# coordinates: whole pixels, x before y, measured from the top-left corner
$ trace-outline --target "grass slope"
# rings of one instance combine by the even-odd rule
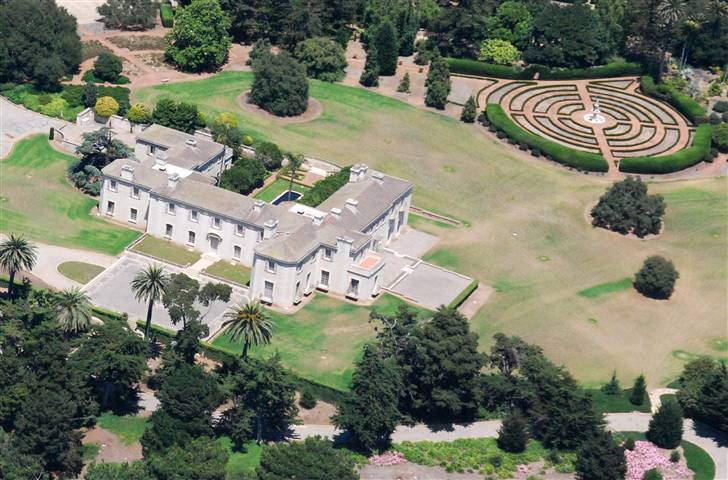
[[[91,210],[96,206],[97,201],[78,192],[66,179],[66,170],[76,158],[53,150],[44,136],[40,135],[18,142],[8,157],[0,161],[0,231],[4,233],[19,233],[39,242],[88,249],[114,255],[139,236],[139,232],[109,223],[91,214]]]
[[[100,266],[83,262],[75,261],[70,261],[59,264],[57,268],[62,275],[81,284],[86,284],[104,270],[104,268]]]
[[[667,204],[664,233],[645,242],[592,228],[584,214],[610,184],[605,179],[575,173],[524,155],[458,121],[363,89],[311,81],[311,94],[321,101],[325,110],[320,118],[306,123],[281,124],[238,107],[237,97],[251,85],[252,75],[245,72],[227,72],[204,80],[153,87],[136,92],[136,99],[151,102],[164,95],[196,103],[207,115],[231,110],[247,131],[260,139],[273,140],[283,148],[345,164],[362,163],[415,182],[414,204],[468,222],[470,227],[450,229],[431,224],[425,227],[443,239],[429,260],[455,267],[462,273],[499,288],[471,322],[481,339],[481,348],[488,349],[493,334],[500,331],[540,344],[553,361],[565,364],[581,380],[592,387],[604,382],[615,368],[626,385],[642,372],[652,386],[676,377],[684,361],[671,355],[675,349],[707,354],[716,331],[722,331],[728,318],[724,305],[728,302],[726,289],[716,287],[727,282],[726,217],[727,184],[723,179],[699,179],[650,185],[651,192],[664,194]],[[575,294],[586,287],[635,274],[646,257],[656,254],[671,258],[680,272],[676,293],[668,302],[649,300],[632,291],[590,299]]]

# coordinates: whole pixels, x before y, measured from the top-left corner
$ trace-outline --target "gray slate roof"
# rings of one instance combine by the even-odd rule
[[[137,136],[137,140],[157,145],[166,148],[167,157],[166,161],[175,165],[192,170],[206,163],[211,159],[224,151],[224,145],[210,140],[205,140],[190,134],[156,124],[152,124]],[[195,146],[186,144],[188,140],[195,140]]]

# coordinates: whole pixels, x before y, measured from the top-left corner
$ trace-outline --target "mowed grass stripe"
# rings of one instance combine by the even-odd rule
[[[587,298],[597,298],[603,295],[629,289],[632,287],[633,280],[629,276],[617,281],[600,284],[577,292],[578,295]]]

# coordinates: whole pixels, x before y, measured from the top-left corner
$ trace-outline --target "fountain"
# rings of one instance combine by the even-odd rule
[[[584,118],[587,122],[594,124],[602,124],[607,120],[602,114],[601,116],[600,104],[597,98],[591,112],[585,115]]]

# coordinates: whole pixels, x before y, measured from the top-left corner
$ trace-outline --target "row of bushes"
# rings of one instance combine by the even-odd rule
[[[478,288],[479,282],[477,279],[474,279],[451,303],[450,301],[449,308],[457,308],[464,303],[465,300]]]
[[[696,101],[689,96],[679,91],[670,85],[662,84],[656,85],[652,76],[642,76],[640,84],[641,91],[646,95],[665,101],[674,107],[689,120],[695,124],[704,123],[706,120],[706,110]]]
[[[336,405],[340,404],[348,396],[347,392],[342,391],[299,376],[294,372],[291,373],[299,390],[308,390],[318,399]],[[214,361],[225,363],[231,363],[236,360],[237,355],[231,353],[226,350],[207,342],[201,341],[201,347],[206,357]],[[157,325],[151,324],[151,330],[158,340],[165,344],[169,344],[177,333],[173,331]],[[137,320],[137,328],[143,330],[145,327],[145,321]]]
[[[588,68],[575,69],[551,68],[539,65],[531,65],[527,67],[496,65],[469,59],[447,58],[450,72],[456,74],[491,77],[518,80],[531,80],[538,73],[540,80],[569,80],[606,78],[626,76],[641,75],[643,70],[640,64],[621,61],[613,62],[600,66]]]
[[[556,162],[584,171],[603,172],[608,171],[608,163],[602,155],[576,150],[546,139],[522,129],[509,117],[501,106],[497,104],[487,104],[486,115],[489,122],[496,128],[518,143],[522,143],[543,153]]]
[[[649,156],[625,158],[620,161],[619,171],[629,173],[658,174],[673,173],[690,167],[710,157],[711,153],[712,125],[708,124],[703,124],[697,127],[692,146],[672,154],[663,156]]]
[[[82,81],[86,82],[97,83],[105,83],[106,81],[96,76],[95,69],[88,69],[82,77]],[[119,85],[129,84],[132,81],[126,76],[120,75],[117,80],[111,83]]]
[[[172,28],[174,21],[174,13],[171,5],[166,1],[162,1],[159,6],[160,10],[160,17],[162,25],[167,28]]]
[[[298,202],[311,207],[316,207],[322,203],[349,181],[350,171],[350,167],[345,167],[335,174],[329,176],[324,179],[317,182]]]
[[[64,85],[61,91],[52,93],[40,92],[31,84],[14,84],[10,83],[0,85],[0,94],[15,104],[22,104],[27,108],[45,115],[73,121],[76,115],[85,108],[82,98],[84,85]],[[123,87],[117,87],[98,85],[97,90],[98,97],[108,96],[114,98],[120,106],[119,114],[123,115],[128,109],[130,105],[129,97],[130,89]]]

